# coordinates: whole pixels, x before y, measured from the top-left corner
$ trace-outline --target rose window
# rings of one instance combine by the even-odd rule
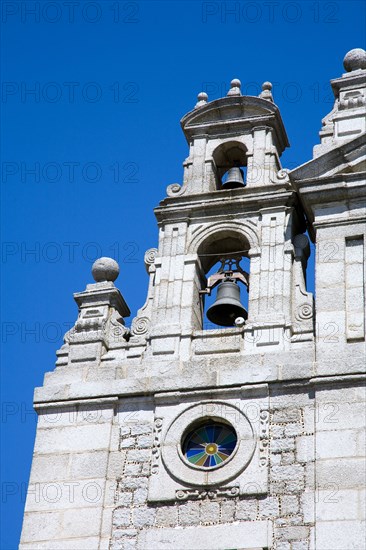
[[[183,453],[188,462],[198,467],[211,468],[220,465],[231,456],[237,444],[237,436],[234,428],[227,424],[212,421],[199,425],[188,433],[183,442]]]

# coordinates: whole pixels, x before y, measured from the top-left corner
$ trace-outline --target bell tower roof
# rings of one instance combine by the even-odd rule
[[[233,79],[227,96],[210,102],[206,93],[202,92],[198,94],[196,107],[181,119],[181,126],[189,144],[193,138],[204,136],[209,139],[215,138],[223,135],[227,137],[251,133],[255,127],[264,126],[272,128],[279,156],[289,146],[289,142],[279,109],[274,103],[271,91],[273,85],[269,82],[263,82],[262,91],[259,97],[241,95],[241,84],[239,79]]]

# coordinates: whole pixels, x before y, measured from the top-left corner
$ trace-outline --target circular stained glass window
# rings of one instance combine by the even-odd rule
[[[236,446],[237,440],[237,436],[235,431],[230,425],[209,420],[206,424],[201,424],[187,434],[183,444],[183,453],[186,459],[193,465],[207,468],[217,466],[227,460],[233,452]]]

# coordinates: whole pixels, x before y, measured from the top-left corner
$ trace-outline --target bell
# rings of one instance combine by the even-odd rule
[[[226,181],[222,184],[222,188],[225,189],[233,189],[242,187],[246,187],[245,186],[243,175],[243,171],[238,167],[234,167],[230,169],[229,169]]]
[[[234,326],[235,319],[242,317],[247,320],[248,314],[240,301],[240,289],[238,285],[234,280],[226,279],[217,286],[217,294],[215,302],[211,305],[207,311],[207,318],[213,323],[218,325],[227,327]]]

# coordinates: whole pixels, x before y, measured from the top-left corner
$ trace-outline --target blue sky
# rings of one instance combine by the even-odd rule
[[[225,94],[233,77],[241,78],[243,94],[258,95],[262,81],[272,81],[275,102],[279,105],[291,146],[282,156],[282,166],[292,168],[310,159],[323,116],[333,108],[329,80],[343,74],[342,58],[349,49],[365,46],[365,4],[361,1],[269,1],[249,2],[149,1],[129,2],[107,1],[66,3],[62,1],[20,2],[2,0],[2,14],[2,345],[2,550],[17,549],[24,505],[24,492],[29,476],[35,432],[35,417],[32,411],[33,388],[42,385],[44,373],[54,369],[55,353],[62,343],[62,336],[74,322],[78,311],[71,295],[92,281],[90,270],[93,260],[100,255],[112,256],[120,262],[121,273],[117,283],[134,315],[144,302],[148,285],[142,258],[146,249],[157,245],[157,231],[153,209],[164,197],[167,184],[182,181],[182,163],[189,152],[178,121],[195,106],[197,92],[208,91],[211,101]]]

